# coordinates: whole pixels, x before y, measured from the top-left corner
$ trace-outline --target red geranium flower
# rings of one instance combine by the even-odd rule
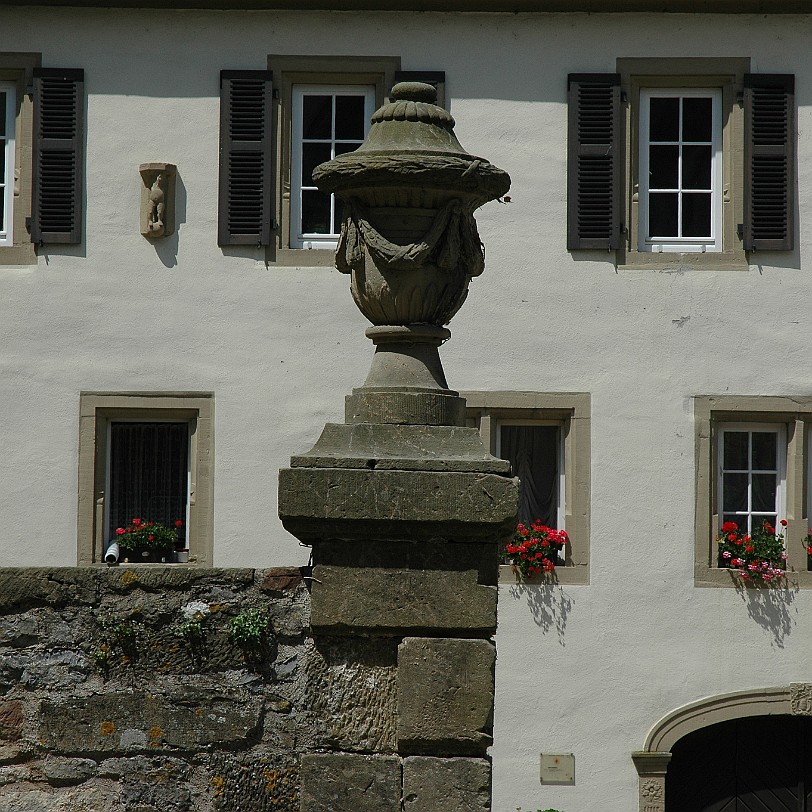
[[[721,527],[721,531],[725,533],[738,530],[738,525],[734,522],[725,522]]]

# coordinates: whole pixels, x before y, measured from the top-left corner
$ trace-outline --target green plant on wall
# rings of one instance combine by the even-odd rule
[[[92,650],[92,659],[99,670],[106,674],[109,669],[113,656],[118,652],[121,656],[121,662],[130,662],[137,654],[137,645],[138,633],[137,622],[141,620],[141,610],[137,608],[124,617],[116,616],[105,617],[99,620],[102,632],[98,645]]]
[[[174,633],[178,637],[182,638],[191,645],[199,644],[203,638],[204,630],[203,626],[207,616],[203,612],[197,611],[177,628]]]
[[[232,638],[237,645],[244,649],[259,650],[263,648],[267,641],[269,618],[266,612],[260,609],[242,609],[231,621],[230,630]]]

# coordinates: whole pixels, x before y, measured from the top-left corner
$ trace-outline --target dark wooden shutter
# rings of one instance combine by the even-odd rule
[[[622,138],[621,127],[620,77],[616,74],[571,74],[568,78],[568,214],[567,249],[618,249],[621,243]]]
[[[220,123],[220,166],[218,245],[270,245],[274,216],[272,205],[274,189],[272,102],[272,75],[270,71],[222,71],[220,77],[221,110]]]
[[[34,68],[33,177],[33,199],[31,225],[31,235],[33,243],[81,243],[82,223],[84,163],[83,158],[84,72],[80,69],[56,69]]]
[[[445,71],[396,71],[394,75],[394,83],[409,81],[412,82],[422,82],[433,85],[437,91],[437,102],[438,106],[448,109],[446,102],[445,86],[446,76]]]
[[[794,76],[781,74],[747,74],[744,79],[745,127],[745,200],[743,245],[746,250],[792,250],[794,233],[795,130]]]

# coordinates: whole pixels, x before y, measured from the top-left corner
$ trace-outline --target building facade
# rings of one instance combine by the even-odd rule
[[[12,4],[0,6],[0,144],[4,149],[0,243],[0,566],[100,566],[117,529],[135,517],[179,524],[180,543],[191,565],[229,567],[304,565],[309,557],[277,520],[276,479],[291,455],[311,446],[325,422],[341,420],[344,394],[364,380],[372,350],[342,274],[332,266],[341,215],[308,177],[313,166],[362,142],[369,117],[400,78],[433,82],[464,147],[510,172],[512,191],[477,214],[487,260],[441,352],[450,386],[466,392],[470,417],[494,453],[510,457],[525,483],[522,511],[567,531],[571,540],[554,582],[519,584],[506,566],[500,583],[493,808],[679,812],[680,785],[706,784],[689,755],[729,739],[689,739],[716,724],[739,725],[732,742],[772,741],[777,763],[806,747],[812,662],[806,618],[812,603],[806,545],[812,477],[812,341],[806,333],[812,281],[806,277],[812,243],[812,12],[807,3],[682,3],[675,13],[643,0],[609,10],[603,2],[462,11],[445,2],[410,11],[380,3],[345,11],[257,3],[255,8],[141,8]],[[721,564],[715,537],[726,520],[754,529],[766,520],[784,529],[789,575],[770,588],[742,587]],[[541,756],[574,756],[574,777],[540,769]],[[803,783],[796,772],[752,792]],[[735,782],[717,791],[735,798],[746,791]],[[670,774],[666,753],[688,753]],[[719,766],[715,774],[745,770],[738,762]],[[778,719],[766,733],[752,719]]]

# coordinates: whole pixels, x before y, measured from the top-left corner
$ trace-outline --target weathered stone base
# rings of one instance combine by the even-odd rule
[[[438,758],[418,756],[403,759],[403,812],[491,812],[491,763],[484,759],[460,758]]]
[[[399,758],[392,756],[368,756],[344,753],[309,754],[302,759],[301,774],[301,812],[401,812],[401,764]]]

